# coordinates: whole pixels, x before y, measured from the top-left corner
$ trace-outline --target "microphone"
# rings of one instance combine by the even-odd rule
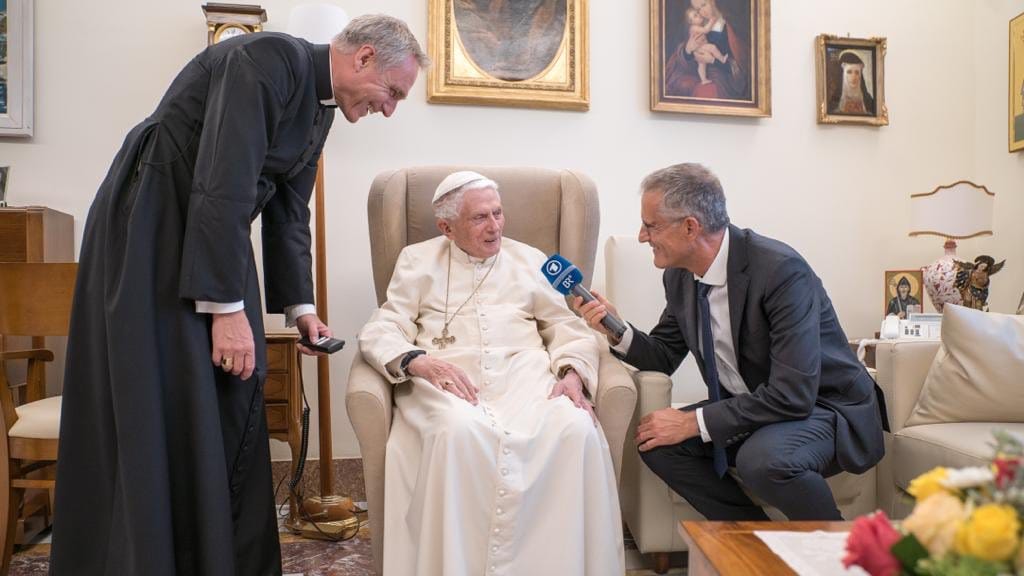
[[[581,297],[585,304],[596,299],[582,284],[583,276],[579,269],[569,261],[557,253],[546,260],[541,270],[545,277],[557,291],[564,295],[570,294]],[[625,324],[619,319],[609,313],[600,322],[616,339],[621,339],[626,329]]]

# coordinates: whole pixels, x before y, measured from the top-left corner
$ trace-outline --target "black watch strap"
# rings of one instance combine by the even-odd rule
[[[404,355],[400,363],[399,368],[403,376],[408,376],[407,371],[406,371],[409,364],[413,359],[421,355],[427,354],[424,350],[417,349],[409,352]]]

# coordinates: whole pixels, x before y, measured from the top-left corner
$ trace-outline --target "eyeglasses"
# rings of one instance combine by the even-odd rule
[[[657,224],[649,224],[646,222],[642,222],[642,229],[650,236],[678,223],[679,223],[689,216],[684,216]]]

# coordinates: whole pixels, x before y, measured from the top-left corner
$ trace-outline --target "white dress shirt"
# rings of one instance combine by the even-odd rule
[[[719,251],[712,263],[703,277],[693,274],[697,281],[711,286],[708,297],[711,316],[711,325],[714,342],[715,358],[720,385],[732,395],[749,394],[749,389],[738,372],[738,364],[733,342],[728,295],[727,271],[730,235],[727,227]],[[632,327],[627,324],[627,329],[619,343],[611,348],[621,354],[627,353],[631,344],[633,335]],[[711,438],[705,425],[702,408],[697,408],[696,413],[702,441],[711,443]],[[701,348],[693,353],[700,353],[703,344],[701,330],[698,328],[698,340]]]
[[[220,314],[224,314],[236,312],[244,309],[244,301],[222,303],[206,301],[196,301],[196,313]],[[291,327],[295,326],[297,318],[304,315],[317,313],[313,304],[304,303],[284,307],[285,318],[287,327]],[[323,106],[337,106],[334,97],[320,101]],[[333,50],[329,50],[329,66],[328,75],[332,78],[331,73],[333,66]]]

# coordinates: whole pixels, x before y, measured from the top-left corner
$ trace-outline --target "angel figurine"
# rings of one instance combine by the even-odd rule
[[[957,271],[955,285],[962,298],[962,305],[968,307],[988,312],[987,301],[989,293],[990,276],[999,272],[1005,264],[1005,259],[997,264],[991,256],[981,255],[974,259],[974,263],[956,261]]]

